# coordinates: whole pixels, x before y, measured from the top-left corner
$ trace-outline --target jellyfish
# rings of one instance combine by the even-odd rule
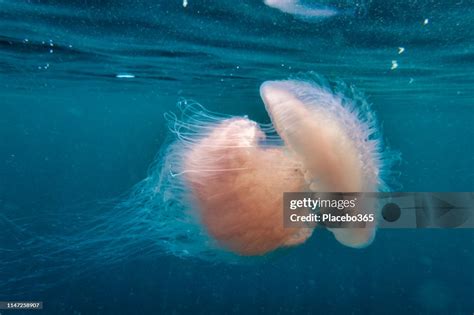
[[[185,100],[178,101],[178,113],[166,113],[165,117],[170,130],[169,138],[165,141],[145,179],[136,184],[127,195],[96,206],[91,205],[61,214],[42,214],[37,220],[25,221],[0,213],[0,226],[6,233],[0,236],[6,238],[0,247],[3,263],[0,267],[0,277],[7,280],[2,283],[1,289],[11,283],[30,292],[29,282],[40,277],[52,279],[47,273],[74,269],[74,274],[96,270],[102,266],[134,258],[151,258],[166,255],[232,263],[250,262],[268,257],[274,253],[300,245],[318,233],[314,226],[284,227],[283,194],[287,192],[375,192],[388,190],[386,179],[390,177],[393,161],[397,161],[397,156],[383,147],[375,116],[362,94],[341,83],[329,83],[318,77],[304,76],[284,80],[263,82],[260,87],[260,97],[272,123],[260,124],[244,116],[230,116],[209,111],[196,102]],[[374,239],[377,222],[362,227],[328,228],[334,235],[335,239],[344,245],[357,248],[369,245]],[[9,270],[17,267],[23,254],[36,260],[37,268],[26,275],[8,279]],[[51,231],[35,235],[34,222],[51,227]],[[366,211],[375,212],[376,204],[367,204],[358,213]],[[308,210],[302,208],[298,214],[305,215]]]
[[[309,19],[318,19],[330,17],[337,15],[339,12],[335,9],[331,7],[326,6],[319,4],[304,4],[297,0],[264,0],[264,3],[268,6],[279,10],[285,13],[289,13],[298,17]]]
[[[258,124],[244,117],[221,119],[198,113],[192,117],[192,125],[184,122],[175,130],[181,141],[173,155],[179,156],[177,173],[183,176],[183,184],[188,195],[181,197],[188,200],[204,229],[218,245],[239,255],[262,255],[279,248],[298,245],[304,242],[313,232],[312,227],[292,228],[283,228],[283,193],[297,191],[330,192],[377,192],[382,185],[380,170],[382,163],[379,153],[378,139],[371,139],[373,128],[368,121],[362,121],[357,110],[350,101],[313,82],[294,80],[264,82],[260,88],[261,97],[272,122],[274,130],[283,143],[279,145],[266,141],[266,136]],[[364,247],[374,239],[376,224],[375,220],[362,228],[358,227],[331,228],[338,242],[351,247]],[[373,213],[375,204],[364,204],[362,213]]]

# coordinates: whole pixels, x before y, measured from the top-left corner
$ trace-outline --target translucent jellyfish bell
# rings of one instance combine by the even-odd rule
[[[312,191],[355,192],[376,191],[379,181],[379,163],[376,140],[370,140],[371,128],[359,119],[357,111],[344,106],[341,97],[335,95],[321,87],[309,82],[290,80],[286,81],[267,81],[261,85],[260,92],[268,113],[278,133],[293,152],[298,155],[298,160],[303,161],[305,177]]]
[[[335,95],[329,90],[312,82],[286,80],[284,81],[268,81],[262,84],[260,90],[261,96],[277,132],[294,155],[295,160],[301,162],[305,181],[311,191],[318,192],[374,192],[379,190],[381,185],[380,170],[382,165],[378,149],[379,144],[377,139],[370,139],[374,130],[369,121],[360,120],[360,112],[341,96]],[[355,247],[365,246],[371,242],[375,234],[376,222],[368,223],[365,228],[343,228],[331,229],[337,240],[348,246]],[[358,213],[374,213],[375,204],[366,202],[358,208]]]
[[[334,8],[315,3],[311,4],[303,3],[299,0],[264,0],[264,3],[268,6],[279,10],[285,13],[291,14],[301,18],[308,19],[318,19],[331,17],[337,15],[339,12]]]

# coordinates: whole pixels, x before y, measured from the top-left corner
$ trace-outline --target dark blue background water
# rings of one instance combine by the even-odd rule
[[[0,212],[10,219],[36,217],[86,202],[118,196],[142,179],[167,133],[163,113],[173,109],[179,97],[193,98],[212,110],[239,115],[245,114],[261,122],[269,122],[258,95],[258,87],[263,80],[284,78],[299,72],[314,71],[333,80],[340,79],[354,84],[366,93],[380,120],[387,143],[402,153],[399,181],[405,191],[474,191],[474,128],[474,34],[472,23],[474,8],[472,1],[323,1],[344,13],[328,19],[309,20],[283,13],[258,1],[190,1],[186,8],[181,1],[24,1],[0,0]],[[353,250],[339,245],[328,232],[320,231],[305,245],[265,262],[247,265],[216,264],[167,256],[153,257],[132,257],[126,261],[39,291],[2,286],[0,300],[42,300],[45,304],[44,314],[173,313],[215,313],[428,314],[470,314],[474,313],[473,230],[381,230],[372,246],[362,250]],[[35,269],[34,257],[24,257],[16,270],[0,268],[0,284]],[[0,249],[15,242],[3,228],[0,232]],[[133,74],[134,78],[117,78],[124,73]],[[39,285],[33,278],[29,286],[36,289]],[[390,70],[394,59],[399,68]]]

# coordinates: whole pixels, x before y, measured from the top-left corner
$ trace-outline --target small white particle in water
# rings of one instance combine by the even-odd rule
[[[398,64],[396,60],[392,60],[391,70],[396,70],[394,69],[398,68]]]
[[[135,78],[135,75],[126,73],[120,73],[122,74],[118,74],[117,73],[116,78],[124,78],[126,79]]]
[[[415,79],[411,78],[410,77],[409,84],[411,84],[415,81],[413,80]]]
[[[72,45],[70,44],[67,46],[70,48],[72,48]]]
[[[402,54],[405,50],[405,48],[403,47],[398,47],[398,54]]]
[[[53,53],[54,52],[53,49],[50,49],[49,53]]]
[[[237,65],[236,68],[237,69],[241,68]]]
[[[183,7],[185,7],[186,8],[188,4],[188,1],[187,0],[183,0]]]
[[[429,23],[429,19],[427,18],[426,18],[423,23],[423,25],[427,25]]]
[[[26,43],[29,41],[28,38],[25,38],[24,41]]]

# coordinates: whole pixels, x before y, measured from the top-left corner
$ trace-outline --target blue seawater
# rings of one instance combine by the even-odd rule
[[[316,73],[333,81],[345,81],[363,91],[378,117],[386,144],[401,153],[401,161],[396,168],[396,189],[406,191],[474,191],[474,27],[474,3],[464,0],[369,0],[279,1],[298,6],[295,11],[268,5],[271,1],[189,0],[81,0],[0,0],[0,300],[35,300],[44,302],[43,314],[313,314],[472,314],[474,310],[474,233],[472,229],[380,230],[372,246],[357,250],[340,246],[327,231],[318,231],[306,244],[266,260],[244,264],[229,264],[165,255],[149,255],[149,247],[164,240],[143,240],[143,244],[124,254],[131,254],[107,265],[80,257],[55,253],[56,261],[43,261],[54,254],[28,250],[58,228],[68,235],[76,228],[66,224],[98,212],[143,179],[168,133],[163,113],[175,110],[178,99],[194,99],[212,111],[235,115],[245,115],[264,124],[270,122],[258,95],[258,86],[265,80],[282,79],[302,73]],[[92,241],[90,257],[97,257],[109,245]],[[329,10],[327,16],[305,16],[305,10]],[[27,277],[43,273],[43,277]]]

